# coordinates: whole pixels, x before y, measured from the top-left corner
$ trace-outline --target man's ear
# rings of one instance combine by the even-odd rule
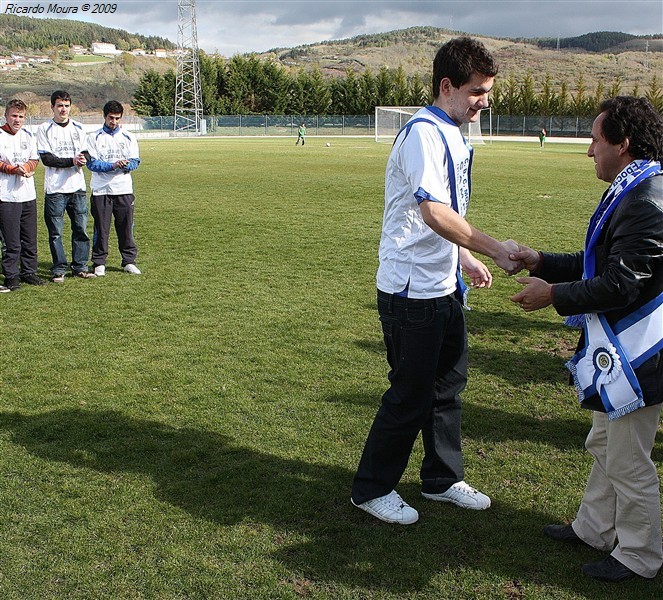
[[[442,95],[448,96],[453,86],[449,78],[445,77],[440,82],[440,86],[439,93]]]
[[[630,139],[626,136],[623,141],[620,144],[620,146],[619,151],[620,155],[625,154],[629,152],[630,144]]]

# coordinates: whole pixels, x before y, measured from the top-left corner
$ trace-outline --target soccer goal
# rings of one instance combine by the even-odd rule
[[[375,142],[392,142],[399,131],[416,112],[422,108],[421,106],[414,107],[400,106],[379,106],[375,108]],[[461,125],[461,131],[466,138],[472,145],[483,144],[485,143],[482,133],[482,129],[488,132],[489,137],[491,137],[492,127],[492,113],[491,108],[483,110],[480,114],[480,118],[475,122]]]

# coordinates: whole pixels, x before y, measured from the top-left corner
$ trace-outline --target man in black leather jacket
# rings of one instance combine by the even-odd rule
[[[594,123],[588,155],[594,158],[597,177],[610,184],[590,222],[585,250],[574,254],[541,253],[524,246],[510,258],[523,261],[531,276],[516,279],[526,287],[510,299],[529,312],[551,305],[561,315],[581,315],[583,330],[576,356],[568,363],[583,407],[593,410],[593,423],[585,446],[595,459],[580,508],[572,524],[545,526],[544,533],[555,540],[589,545],[612,553],[602,561],[583,565],[582,572],[596,579],[613,582],[637,577],[654,578],[663,563],[659,482],[656,467],[651,458],[663,400],[663,174],[660,163],[663,156],[663,118],[645,98],[617,97],[604,102]]]

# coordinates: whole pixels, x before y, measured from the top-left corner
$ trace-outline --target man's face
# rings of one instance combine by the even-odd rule
[[[587,153],[589,157],[593,157],[597,176],[601,180],[610,183],[612,183],[616,177],[630,161],[630,157],[625,153],[624,142],[616,145],[612,144],[604,138],[602,130],[602,124],[606,117],[606,113],[601,113],[594,121],[591,132],[591,136],[592,140],[588,149]]]
[[[120,124],[120,121],[123,115],[115,113],[110,113],[105,116],[105,124],[108,129],[113,130],[117,128]]]
[[[68,120],[71,107],[71,103],[69,100],[57,99],[52,107],[53,115],[53,120],[57,123],[66,123]]]
[[[10,108],[5,111],[5,117],[6,121],[13,133],[17,133],[22,127],[24,123],[25,116],[25,112],[17,108]]]
[[[456,124],[460,125],[464,123],[474,122],[478,120],[480,111],[489,106],[488,94],[492,89],[495,77],[488,77],[474,72],[469,81],[456,89],[447,78],[442,79],[440,94],[444,94],[447,113]]]

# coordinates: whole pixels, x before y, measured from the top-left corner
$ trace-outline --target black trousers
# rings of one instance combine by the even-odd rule
[[[94,223],[93,232],[92,263],[93,267],[106,264],[111,223],[113,218],[118,241],[118,246],[122,259],[122,266],[135,263],[138,252],[133,235],[134,215],[134,206],[135,198],[133,194],[117,195],[93,195],[91,197],[91,211]]]
[[[421,431],[424,448],[424,457],[420,472],[423,492],[441,493],[463,478],[463,462],[461,448],[461,393],[467,383],[467,338],[463,308],[453,295],[440,298],[421,300],[405,298],[378,291],[378,307],[390,369],[389,376],[390,386],[383,396],[381,405],[372,424],[353,483],[352,498],[358,504],[387,494],[395,488],[406,469],[415,440]]]
[[[0,229],[4,243],[4,250],[2,258],[2,269],[6,280],[13,280],[37,273],[37,209],[35,200],[25,202],[8,202],[0,201]]]

